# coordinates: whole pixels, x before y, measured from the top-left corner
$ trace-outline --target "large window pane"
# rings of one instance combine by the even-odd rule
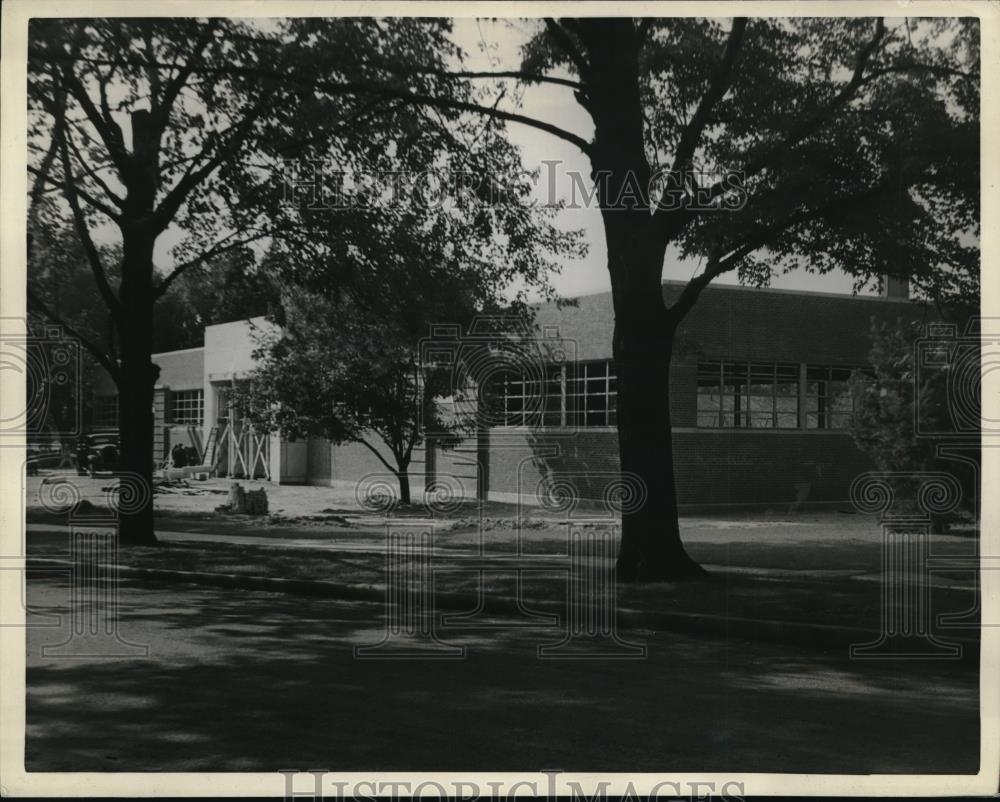
[[[733,426],[738,427],[747,425],[747,413],[748,405],[747,388],[748,382],[747,378],[748,366],[744,363],[734,363],[730,362],[723,365],[723,385],[722,389],[724,409],[732,409],[732,415],[724,414],[723,419],[723,426]]]
[[[703,427],[796,428],[798,424],[799,366],[794,364],[722,362],[703,362],[698,365],[697,380],[697,425]]]
[[[171,401],[171,418],[174,423],[194,425],[201,425],[203,421],[203,390],[190,390],[186,391],[177,391],[172,394]]]
[[[613,367],[608,360],[564,365],[549,365],[542,376],[507,376],[497,384],[496,402],[501,414],[493,416],[498,426],[539,426],[555,427],[565,425],[588,426],[614,425],[617,393]]]
[[[709,363],[699,363],[697,371],[697,426],[715,428],[721,426],[721,415],[723,398],[721,390],[722,372],[721,362],[711,362]]]
[[[806,428],[833,429],[845,429],[849,427],[854,410],[853,398],[849,383],[853,368],[817,366],[811,365],[807,367],[807,380],[805,404],[806,416],[805,420]]]

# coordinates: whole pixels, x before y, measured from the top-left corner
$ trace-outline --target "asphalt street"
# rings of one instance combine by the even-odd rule
[[[129,581],[118,586],[116,635],[70,636],[75,630],[104,632],[104,610],[72,597],[65,579],[33,577],[29,583],[26,764],[28,771],[267,771],[300,767],[345,770],[518,771],[548,769],[630,772],[677,771],[892,773],[976,772],[979,752],[977,667],[950,661],[851,661],[847,655],[767,643],[646,631],[620,632],[620,641],[584,638],[538,656],[538,646],[559,644],[566,632],[558,627],[527,627],[528,619],[454,621],[437,631],[439,643],[405,635],[384,645],[389,619],[399,622],[399,607],[187,586],[147,588]],[[354,647],[370,647],[359,658]]]

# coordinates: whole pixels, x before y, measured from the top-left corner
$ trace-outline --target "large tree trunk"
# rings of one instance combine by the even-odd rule
[[[613,275],[615,316],[613,350],[618,382],[617,422],[622,473],[637,478],[642,485],[641,504],[627,506],[622,515],[622,537],[616,569],[620,581],[659,581],[702,577],[707,574],[685,551],[680,535],[673,457],[670,409],[670,364],[675,330],[663,302],[660,276],[664,254],[656,238],[640,234],[649,227],[641,222],[638,232],[623,219],[608,221],[609,268]],[[657,266],[643,269],[642,262]]]
[[[643,503],[625,508],[622,518],[622,538],[616,570],[621,581],[655,581],[703,576],[705,572],[686,554],[680,538],[674,474],[669,406],[669,368],[675,325],[666,311],[662,295],[663,261],[667,243],[679,230],[682,219],[650,215],[650,165],[646,154],[638,62],[640,43],[631,18],[579,20],[579,27],[590,57],[587,104],[595,124],[595,135],[590,157],[604,224],[615,317],[613,350],[618,380],[618,427],[621,470],[638,478],[643,483]]]
[[[119,381],[119,419],[121,450],[121,469],[131,475],[122,481],[137,484],[127,496],[122,492],[119,516],[119,541],[124,544],[152,545],[157,542],[154,532],[153,507],[153,484],[154,386],[158,372],[152,361],[152,250],[155,239],[140,230],[124,238],[121,289],[121,375]]]
[[[148,369],[144,375],[135,376],[123,359],[123,377],[120,385],[119,416],[121,450],[120,461],[121,470],[129,475],[120,480],[125,484],[135,484],[134,488],[122,491],[119,518],[119,538],[121,543],[149,545],[157,543],[153,526],[152,483],[153,453],[153,389],[148,377]]]
[[[685,551],[680,535],[673,456],[670,409],[670,362],[674,335],[649,320],[626,315],[616,320],[613,348],[618,378],[618,407],[617,420],[622,473],[639,478],[643,491],[641,504],[626,507],[622,515],[622,538],[616,569],[621,581],[657,581],[701,577],[706,573]]]
[[[154,290],[153,286],[154,266],[153,255],[156,239],[162,227],[154,216],[159,169],[159,134],[148,111],[138,110],[132,113],[133,151],[126,180],[128,189],[122,214],[122,254],[118,329],[121,346],[120,409],[121,468],[132,475],[129,480],[137,484],[129,498],[123,497],[119,517],[119,541],[124,544],[155,544],[152,485],[154,417],[153,406],[154,386],[160,370],[152,362]]]

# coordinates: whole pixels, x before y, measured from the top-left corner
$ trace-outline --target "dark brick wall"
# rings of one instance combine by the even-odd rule
[[[794,430],[770,431],[696,430],[696,368],[699,360],[736,360],[854,366],[866,364],[871,320],[934,320],[925,308],[907,301],[713,286],[704,291],[696,308],[680,327],[672,367],[671,415],[674,428],[674,458],[679,504],[688,509],[719,506],[781,506],[846,502],[851,480],[870,467],[847,433]],[[520,493],[534,495],[543,474],[570,477],[583,498],[600,499],[608,479],[615,476],[619,467],[617,437],[613,429],[582,429],[569,437],[548,438],[544,433],[496,429],[490,431],[489,492],[500,499]],[[540,326],[557,326],[560,338],[571,342],[569,351],[581,360],[610,358],[613,315],[610,293],[581,297],[575,307],[543,306],[537,315]],[[665,299],[671,303],[683,286],[678,283],[664,284]]]
[[[818,294],[727,286],[714,286],[704,290],[696,306],[680,326],[674,356],[676,363],[705,358],[720,358],[853,365],[866,360],[870,322],[872,318],[891,321],[899,318],[932,321],[936,318],[931,310],[909,301],[868,296]],[[576,298],[576,305],[559,308],[554,304],[545,304],[537,309],[537,322],[540,327],[554,327],[581,360],[610,358],[614,315],[610,292]],[[666,282],[663,286],[665,300],[671,304],[684,286],[678,282]]]
[[[491,493],[536,495],[543,476],[554,475],[571,481],[581,497],[600,499],[608,482],[616,478],[619,468],[617,433],[613,429],[603,428],[581,429],[569,436],[550,436],[525,430],[491,429],[489,460]]]
[[[845,432],[776,432],[675,430],[673,439],[678,501],[685,508],[724,506],[778,506],[785,508],[799,504],[847,502],[849,486],[856,475],[869,469],[869,464]],[[601,500],[607,483],[617,478],[619,467],[617,433],[612,429],[582,430],[569,438],[548,439],[539,434],[493,430],[489,457],[490,493],[501,499],[510,495],[535,496],[542,477],[550,474],[572,482],[581,498]]]
[[[674,432],[674,459],[679,503],[693,507],[724,505],[792,506],[799,504],[847,502],[849,486],[856,476],[870,468],[866,458],[857,450],[849,434],[836,432],[754,432],[722,430],[713,432],[697,431]]]
[[[859,297],[718,287],[706,289],[696,306],[679,328],[674,363],[696,362],[700,358],[715,358],[842,365],[864,364],[868,359],[870,323],[873,318],[882,321],[935,319],[926,308],[911,302],[871,297]],[[681,286],[672,283],[664,286],[664,294],[669,304],[677,295]]]

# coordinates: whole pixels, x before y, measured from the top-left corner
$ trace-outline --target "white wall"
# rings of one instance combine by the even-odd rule
[[[277,333],[279,328],[262,317],[210,326],[205,328],[204,367],[204,386],[205,420],[207,426],[213,425],[217,417],[217,404],[216,391],[211,384],[230,381],[246,376],[254,367],[253,353],[259,346],[261,337]]]

